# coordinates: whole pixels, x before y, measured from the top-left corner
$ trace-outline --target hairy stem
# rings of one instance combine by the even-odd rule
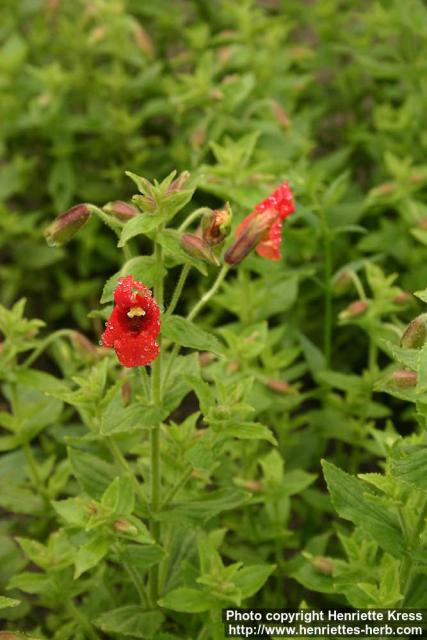
[[[175,309],[180,297],[185,283],[191,268],[191,265],[185,264],[182,269],[180,276],[175,288],[173,295],[167,310],[165,314],[165,318],[171,315]]]

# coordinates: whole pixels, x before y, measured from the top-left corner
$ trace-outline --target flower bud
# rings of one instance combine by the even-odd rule
[[[405,305],[409,303],[413,300],[413,298],[411,294],[405,291],[402,291],[394,297],[393,300],[394,303],[400,305]]]
[[[170,185],[166,191],[166,195],[170,195],[173,193],[181,191],[188,181],[190,177],[190,173],[187,171],[183,171]]]
[[[210,352],[203,352],[199,353],[199,363],[200,367],[204,367],[207,366],[212,363],[216,359],[214,354]]]
[[[139,214],[138,209],[134,206],[123,201],[113,201],[106,204],[103,208],[104,211],[112,215],[121,221],[125,222]]]
[[[276,101],[272,101],[272,111],[275,118],[278,123],[283,129],[287,129],[291,126],[291,122],[288,115],[282,106]]]
[[[422,348],[426,340],[427,335],[426,326],[426,314],[421,314],[409,323],[409,324],[402,335],[400,344],[404,348],[417,349]]]
[[[71,208],[57,217],[52,223],[44,232],[44,235],[49,246],[53,247],[62,245],[66,243],[83,227],[90,217],[90,211],[87,204],[80,204]]]
[[[121,388],[121,396],[123,404],[126,408],[130,403],[132,398],[132,389],[131,385],[129,381],[126,381]]]
[[[238,481],[238,485],[254,493],[258,493],[262,492],[263,488],[263,487],[262,483],[256,480],[243,480],[239,482]]]
[[[136,194],[132,196],[132,202],[142,211],[149,213],[155,213],[157,210],[157,205],[155,199],[149,195]]]
[[[71,335],[71,340],[75,349],[82,358],[88,361],[92,361],[98,359],[98,354],[96,346],[85,336],[81,333],[77,331],[73,331]]]
[[[243,231],[237,238],[225,253],[224,259],[227,264],[232,265],[239,264],[258,244],[266,233],[278,218],[279,214],[275,209],[263,211],[263,215],[254,216]]]
[[[314,567],[322,573],[326,575],[332,575],[334,571],[335,567],[334,562],[330,559],[326,557],[318,555],[320,556],[314,556],[311,561]]]
[[[366,300],[356,300],[343,310],[340,315],[341,318],[344,319],[352,317],[356,317],[360,316],[364,314],[368,308],[369,304]]]
[[[332,286],[335,294],[340,295],[348,291],[352,284],[352,279],[351,274],[349,270],[343,270],[338,273],[333,279]]]
[[[390,377],[389,382],[395,387],[403,389],[415,387],[417,383],[417,376],[416,372],[408,370],[399,370],[394,372]]]
[[[127,520],[123,518],[114,521],[113,526],[116,531],[134,536],[138,535],[138,531],[137,527]]]
[[[286,382],[278,379],[269,378],[266,382],[266,386],[271,390],[277,393],[285,395],[290,394],[295,392],[290,385]]]
[[[225,208],[220,210],[214,210],[210,211],[203,216],[202,225],[202,236],[204,241],[210,246],[214,246],[222,244],[230,232],[232,213],[229,203],[226,203]]]
[[[212,251],[210,246],[201,238],[193,234],[184,234],[181,238],[181,247],[187,254],[195,258],[199,259],[219,267],[219,261]]]

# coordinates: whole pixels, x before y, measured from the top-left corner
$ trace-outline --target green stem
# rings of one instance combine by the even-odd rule
[[[131,480],[134,486],[136,494],[137,494],[143,504],[146,505],[146,497],[142,488],[126,459],[117,444],[112,437],[107,437],[105,440],[112,454],[118,465]]]
[[[367,297],[361,281],[360,279],[354,271],[350,270],[348,271],[349,275],[359,296],[360,300],[366,300]]]
[[[185,264],[182,269],[171,300],[167,310],[164,315],[164,319],[173,314],[180,297],[185,283],[191,268],[191,265]]]
[[[212,286],[200,299],[199,301],[193,308],[186,318],[191,321],[196,317],[196,316],[212,297],[216,292],[219,288],[224,280],[230,268],[229,264],[224,264],[217,276],[217,277]]]
[[[75,332],[70,329],[61,329],[54,332],[45,338],[42,342],[22,364],[21,366],[25,368],[30,366],[41,354],[48,346],[58,338],[65,336],[72,338]]]
[[[378,372],[378,365],[377,361],[378,357],[378,347],[374,340],[373,341],[371,337],[369,345],[368,364],[369,371],[374,377]]]
[[[332,341],[332,289],[331,285],[332,275],[332,255],[331,236],[323,209],[319,205],[319,209],[322,223],[323,233],[324,263],[324,335],[323,339],[324,345],[325,368],[330,369],[331,365]]]
[[[206,207],[203,207],[198,209],[193,212],[186,218],[178,229],[178,232],[182,233],[185,230],[192,224],[192,222],[202,216],[203,214],[211,211],[212,210]]]
[[[49,496],[38,471],[37,464],[32,451],[31,446],[28,441],[22,439],[22,444],[24,453],[28,466],[30,470],[30,476],[32,483],[37,491],[42,497],[47,506],[49,503]]]
[[[153,515],[151,530],[152,535],[156,542],[160,542],[161,532],[160,524],[156,519],[157,514],[160,506],[161,484],[160,445],[160,424],[157,424],[150,432],[151,481],[151,507]],[[160,406],[162,400],[161,379],[162,360],[160,355],[152,364],[151,379],[152,384],[151,389],[152,401],[154,405]],[[150,569],[149,580],[149,591],[152,604],[156,605],[159,595],[159,566],[155,565]],[[154,295],[158,304],[162,309],[164,300],[163,275],[160,275],[155,283],[154,290]],[[155,245],[154,254],[157,264],[162,264],[163,258],[163,254],[161,245],[157,243]]]
[[[71,599],[68,599],[66,604],[69,612],[77,624],[77,625],[81,627],[87,635],[90,640],[100,640],[99,636],[92,626],[90,622],[83,613],[79,610]]]
[[[122,225],[117,221],[101,209],[93,204],[89,204],[88,207],[89,211],[97,217],[113,231],[120,238]]]
[[[148,598],[143,581],[133,566],[126,559],[118,544],[115,548],[118,555],[120,562],[123,566],[127,572],[132,581],[139,596],[142,604],[145,608],[149,608],[149,602]]]
[[[186,470],[178,480],[174,486],[173,486],[165,497],[163,501],[160,506],[160,510],[163,510],[170,502],[183,486],[184,486],[191,476],[193,469],[191,466],[190,468]]]
[[[145,367],[139,366],[141,367],[136,367],[137,372],[145,398],[149,400],[150,394],[150,383],[148,375]]]

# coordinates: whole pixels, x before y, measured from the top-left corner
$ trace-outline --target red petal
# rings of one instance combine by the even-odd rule
[[[159,354],[159,345],[152,339],[151,335],[143,332],[131,336],[126,335],[115,341],[114,347],[119,361],[123,366],[127,367],[144,366],[149,364],[157,358]]]
[[[256,251],[260,256],[270,260],[278,261],[281,257],[281,253],[280,250],[282,238],[281,228],[283,223],[279,220],[273,224],[269,230],[266,237],[256,246]]]

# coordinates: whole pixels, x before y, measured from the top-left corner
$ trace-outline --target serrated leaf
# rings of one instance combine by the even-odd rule
[[[199,613],[210,610],[213,606],[218,606],[218,600],[217,600],[204,591],[192,588],[182,587],[169,592],[166,596],[159,600],[159,605],[172,610],[187,613]]]
[[[427,490],[427,447],[422,447],[412,451],[398,459],[391,460],[390,465],[391,472],[394,477],[414,485],[420,489]]]
[[[120,248],[124,247],[129,240],[139,235],[151,235],[162,222],[162,218],[155,215],[143,214],[139,214],[127,222],[122,230],[119,242],[117,246]]]
[[[74,474],[83,490],[93,497],[99,499],[115,477],[117,475],[113,466],[99,458],[80,450],[69,448],[68,455],[72,468]]]
[[[110,539],[102,534],[97,534],[90,540],[79,548],[75,560],[75,568],[74,579],[79,578],[83,573],[96,566],[102,560],[109,550],[110,543]]]
[[[222,348],[220,342],[211,334],[205,331],[190,321],[179,316],[173,316],[166,317],[162,324],[162,334],[178,344],[178,345],[203,351],[207,351],[218,354],[222,354]]]
[[[243,599],[253,596],[258,591],[259,591],[271,574],[272,574],[276,567],[275,565],[261,564],[242,567],[233,578],[233,582],[240,591]]]
[[[343,471],[323,459],[322,465],[329,492],[334,506],[340,516],[351,521],[365,530],[376,540],[381,547],[393,555],[400,557],[405,553],[406,546],[402,536],[398,521],[394,514],[385,507],[377,503],[370,503],[365,495],[370,490],[368,485]]]
[[[138,638],[154,638],[163,621],[163,614],[159,611],[144,611],[140,605],[129,605],[108,611],[97,618],[93,624],[98,627],[105,633],[121,634],[125,636],[130,636]]]
[[[199,500],[190,501],[185,503],[177,503],[171,509],[167,509],[158,517],[167,520],[173,515],[185,516],[189,518],[202,519],[207,519],[216,515],[221,512],[233,509],[247,502],[252,495],[242,490],[220,489],[200,498]]]
[[[113,481],[104,493],[101,499],[101,505],[107,509],[118,515],[131,515],[134,509],[135,503],[134,487],[129,477],[123,475],[116,478]]]
[[[266,440],[275,445],[277,445],[277,441],[270,429],[261,423],[253,422],[242,422],[235,425],[217,429],[219,434],[224,437],[234,437],[239,439],[260,440]]]

